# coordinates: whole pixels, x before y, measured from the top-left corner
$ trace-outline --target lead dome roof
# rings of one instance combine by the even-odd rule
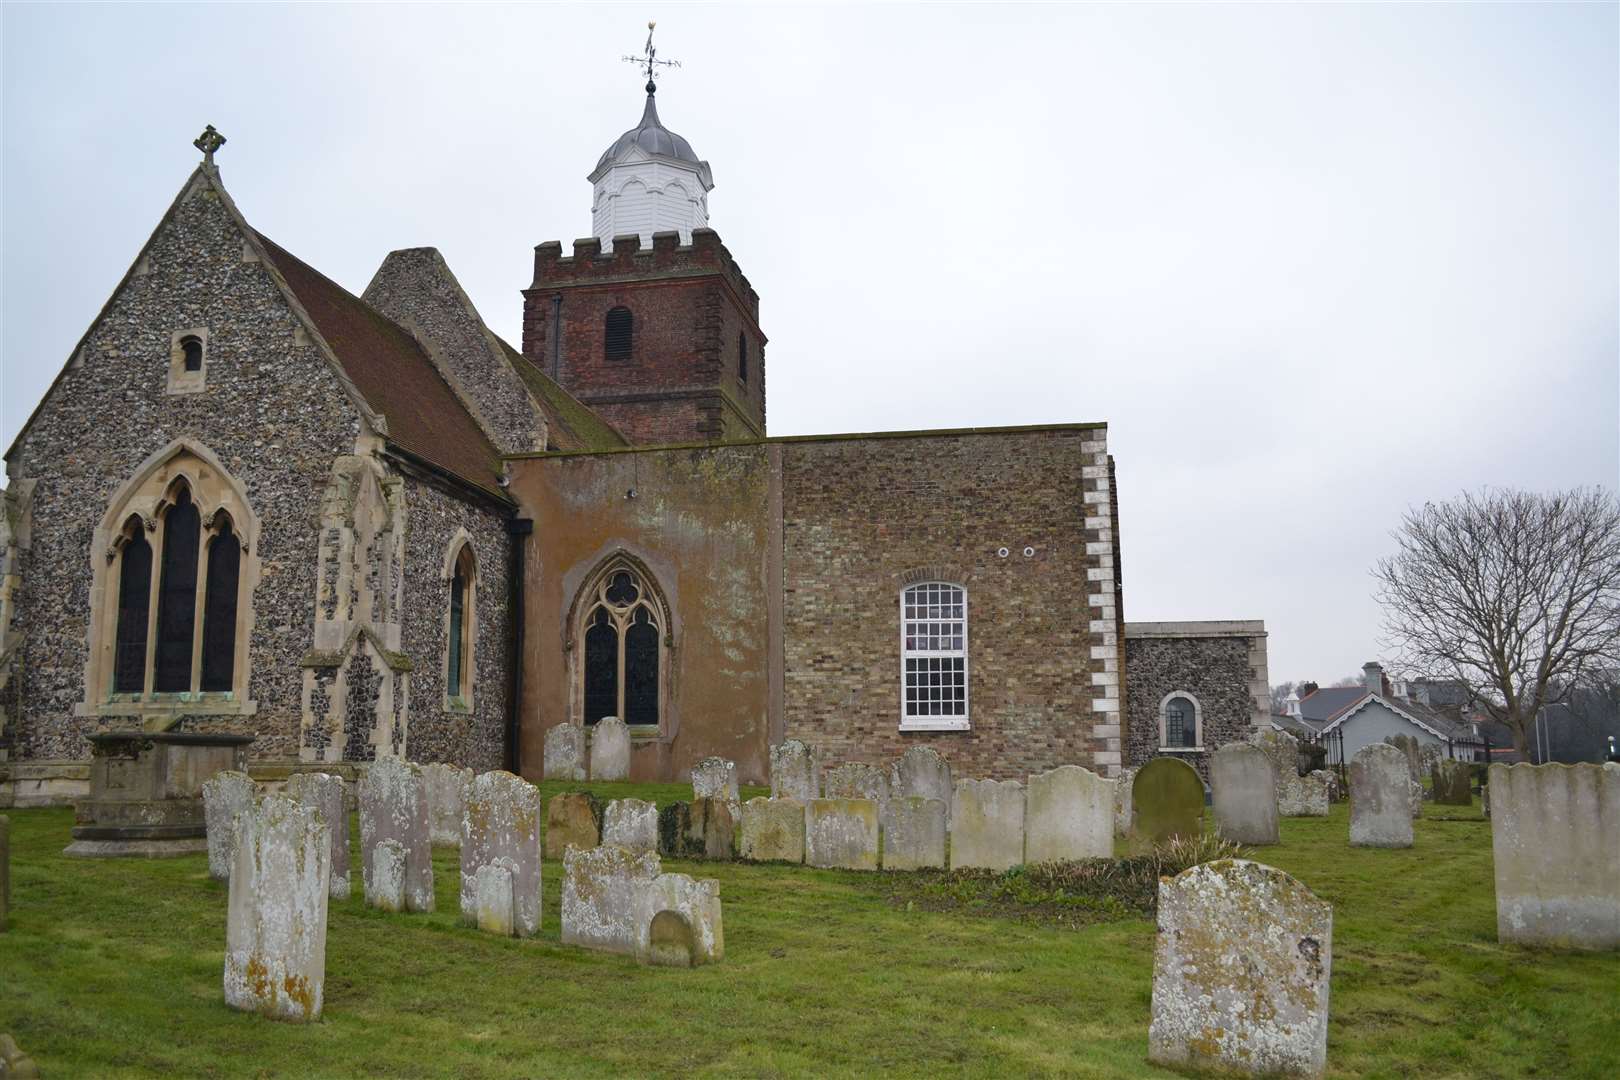
[[[623,133],[604,151],[591,175],[595,177],[632,146],[638,147],[647,154],[671,158],[688,163],[700,173],[705,184],[712,186],[709,164],[698,157],[687,140],[663,126],[656,110],[654,84],[649,83],[644,112],[639,124]]]

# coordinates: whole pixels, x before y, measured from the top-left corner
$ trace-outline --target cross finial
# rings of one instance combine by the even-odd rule
[[[646,90],[649,95],[656,92],[657,67],[681,67],[680,60],[659,60],[653,44],[653,32],[657,23],[649,20],[648,27],[649,33],[644,49],[644,54],[639,56],[625,56],[622,60],[642,66],[647,79]]]
[[[205,164],[212,165],[214,153],[228,140],[216,130],[213,125],[209,124],[198,138],[194,140],[194,146],[203,151]]]

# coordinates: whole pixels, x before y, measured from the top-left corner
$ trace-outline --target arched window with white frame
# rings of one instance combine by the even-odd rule
[[[965,588],[948,582],[932,581],[905,586],[901,595],[901,643],[902,649],[901,728],[921,730],[957,730],[969,727],[969,711],[967,645],[967,598]]]
[[[1160,709],[1160,749],[1166,751],[1194,751],[1203,749],[1201,707],[1195,696],[1183,691],[1172,691],[1162,699]]]

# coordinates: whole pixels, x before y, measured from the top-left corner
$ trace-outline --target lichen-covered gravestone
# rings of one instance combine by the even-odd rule
[[[1471,782],[1472,768],[1467,762],[1448,759],[1436,759],[1431,770],[1433,793],[1433,801],[1439,805],[1472,806]]]
[[[1328,816],[1334,777],[1330,772],[1316,770],[1304,776],[1285,779],[1279,786],[1279,813],[1285,817],[1323,817]]]
[[[235,1008],[285,1020],[312,1021],[319,1018],[323,997],[330,861],[330,835],[318,812],[282,795],[270,795],[236,818],[237,844],[230,876],[223,986],[226,1003]]]
[[[569,846],[585,849],[594,848],[601,843],[603,803],[593,795],[583,792],[568,792],[553,796],[546,802],[546,822],[544,836],[544,854],[547,859],[561,859]]]
[[[1113,857],[1114,787],[1112,782],[1078,765],[1065,765],[1047,772],[1030,776],[1026,793],[1024,862],[1032,863]]]
[[[882,867],[886,870],[913,870],[945,867],[947,844],[946,804],[941,799],[916,796],[897,797],[892,795],[881,809],[882,831]]]
[[[422,766],[429,816],[430,843],[434,845],[458,846],[461,841],[463,816],[469,787],[473,780],[473,770],[442,763],[432,763]]]
[[[398,759],[389,758],[371,762],[359,780],[359,806],[362,870],[368,897],[378,891],[371,881],[377,862],[373,854],[376,846],[386,840],[396,841],[404,851],[404,911],[425,913],[434,911],[435,900],[427,801],[421,766]]]
[[[598,721],[592,730],[590,744],[590,779],[600,781],[620,781],[629,779],[630,738],[627,726],[618,717],[606,717]]]
[[[1332,908],[1291,876],[1257,862],[1227,859],[1199,865],[1160,882],[1148,1060],[1166,1066],[1262,1076],[1320,1077],[1325,1071],[1332,947]]]
[[[1176,758],[1161,755],[1139,769],[1131,785],[1133,836],[1142,843],[1153,845],[1181,838],[1196,838],[1202,834],[1205,802],[1202,781],[1192,766]]]
[[[1413,846],[1413,835],[1409,772],[1405,753],[1397,747],[1384,742],[1365,746],[1353,756],[1349,769],[1350,805],[1350,842],[1352,846],[1403,848]]]
[[[637,943],[636,906],[640,891],[660,875],[660,859],[656,854],[631,852],[615,846],[601,846],[588,850],[569,848],[564,857],[564,873],[561,897],[561,939],[564,944],[634,955]]]
[[[1498,933],[1499,941],[1529,945],[1620,951],[1620,763],[1568,765],[1494,764],[1488,767]]]
[[[1212,800],[1217,833],[1223,839],[1250,846],[1269,845],[1279,843],[1278,787],[1274,759],[1257,746],[1244,743],[1231,743],[1217,749],[1210,757]]]
[[[696,880],[685,874],[663,873],[639,889],[634,899],[635,954],[639,963],[657,966],[689,967],[718,962],[724,957],[724,937],[718,881],[711,879]]]
[[[330,864],[330,895],[332,899],[347,899],[350,893],[350,836],[349,819],[345,802],[345,785],[342,777],[325,773],[298,773],[288,778],[283,792],[303,806],[316,809],[327,826],[331,841]]]
[[[1408,768],[1409,777],[1413,782],[1421,784],[1421,779],[1424,773],[1421,744],[1415,736],[1404,734],[1386,736],[1384,742],[1402,751]]]
[[[692,803],[677,802],[665,807],[659,812],[658,833],[658,850],[661,855],[674,858],[729,860],[735,856],[736,826],[728,801],[716,798],[695,799]]]
[[[951,767],[934,748],[926,746],[914,746],[909,748],[891,765],[888,794],[890,798],[916,797],[940,800],[946,807],[947,819],[954,789]]]
[[[372,847],[364,883],[364,901],[366,906],[388,913],[398,913],[406,910],[405,888],[407,853],[403,844],[394,839],[384,839]]]
[[[1409,779],[1408,783],[1409,805],[1409,812],[1412,819],[1421,819],[1425,793],[1421,783]]]
[[[511,913],[512,934],[525,938],[538,934],[541,918],[542,853],[541,848],[541,800],[536,786],[506,771],[491,771],[475,777],[467,793],[460,840],[460,910],[463,921],[475,925],[481,924],[478,871],[486,865],[500,865],[509,872],[512,892]],[[486,887],[494,888],[493,882],[486,881]]]
[[[731,808],[734,817],[740,815],[740,799],[736,766],[734,762],[718,757],[711,756],[702,760],[693,768],[692,775],[694,799],[717,798],[725,800]]]
[[[1247,741],[1264,752],[1275,764],[1279,787],[1298,775],[1300,754],[1298,739],[1290,733],[1269,727],[1265,727],[1251,733]]]
[[[543,778],[579,782],[587,779],[586,758],[586,732],[582,726],[565,723],[553,727],[546,732],[543,754]]]
[[[878,870],[880,825],[878,802],[868,799],[829,799],[813,799],[808,805],[806,817],[806,864],[817,867],[865,870]]]
[[[950,868],[982,868],[1001,871],[1024,862],[1024,836],[1026,793],[1023,784],[1017,781],[959,779],[954,782],[951,816]]]
[[[640,852],[656,852],[658,847],[658,808],[655,803],[637,799],[621,799],[608,802],[603,819],[602,842]]]
[[[865,763],[853,762],[840,765],[827,771],[824,778],[825,797],[829,799],[864,799],[873,801],[881,805],[889,796],[887,777],[882,769]]]
[[[740,827],[740,857],[752,861],[775,861],[801,864],[805,857],[805,804],[798,799],[756,797],[743,804]]]
[[[480,931],[506,937],[519,936],[514,907],[513,867],[508,860],[500,859],[480,865],[474,876],[474,923]]]
[[[1113,779],[1114,791],[1114,831],[1117,838],[1129,837],[1133,822],[1132,805],[1132,788],[1137,768],[1125,768]]]
[[[203,781],[202,788],[210,877],[220,881],[228,880],[233,865],[236,842],[235,822],[238,815],[253,806],[257,793],[256,785],[246,773],[226,769]]]
[[[821,796],[821,766],[818,754],[801,741],[789,739],[770,748],[770,785],[772,798],[791,798],[805,803]]]

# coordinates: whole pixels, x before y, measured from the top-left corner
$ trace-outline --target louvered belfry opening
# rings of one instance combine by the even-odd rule
[[[632,358],[633,346],[633,316],[629,309],[621,306],[612,309],[606,314],[604,338],[604,356],[607,361],[624,361]]]

